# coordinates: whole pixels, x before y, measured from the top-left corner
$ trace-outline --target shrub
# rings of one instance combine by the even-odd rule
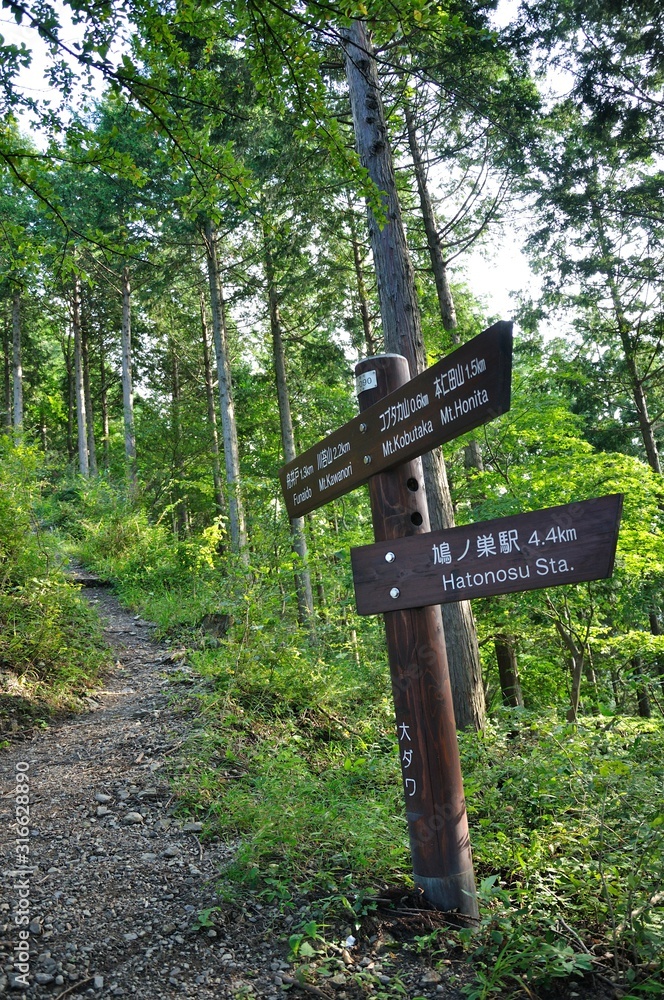
[[[21,705],[21,715],[32,718],[31,708],[39,703],[38,716],[43,717],[53,708],[75,705],[79,696],[93,681],[106,656],[97,617],[79,597],[76,587],[68,583],[59,567],[53,536],[41,526],[36,513],[40,495],[38,457],[35,450],[24,446],[15,447],[6,437],[0,441],[0,697],[3,708],[0,717],[15,714],[12,705]]]

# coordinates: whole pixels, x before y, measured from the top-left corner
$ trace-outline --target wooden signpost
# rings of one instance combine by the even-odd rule
[[[605,578],[612,574],[622,505],[622,494],[603,497],[401,539],[350,549],[358,613],[363,615],[530,590]]]
[[[411,381],[406,358],[390,354],[361,361],[355,368],[360,415],[280,470],[280,476],[289,516],[298,517],[368,481],[376,544],[351,550],[359,612],[384,614],[407,816],[415,882],[439,909],[479,916],[440,603],[609,576],[613,565],[622,498],[613,496],[439,532],[431,532],[420,455],[508,411],[510,404],[512,324],[499,322]]]
[[[500,321],[413,379],[404,383],[280,470],[280,477],[289,517],[299,517],[354,489],[375,475],[422,455],[435,447],[483,424],[508,410],[510,404],[512,342],[512,324]],[[377,370],[369,365],[357,376],[358,395],[376,389]]]

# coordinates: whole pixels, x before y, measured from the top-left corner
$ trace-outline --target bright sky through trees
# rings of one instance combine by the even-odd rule
[[[486,306],[488,314],[504,319],[511,319],[517,307],[516,296],[525,295],[536,297],[539,290],[539,282],[533,273],[523,252],[523,239],[518,218],[506,225],[504,233],[493,238],[489,245],[481,249],[474,249],[464,255],[457,268],[452,264],[450,271],[455,280],[466,280],[472,290]],[[18,24],[5,10],[0,15],[0,33],[7,43],[24,44],[33,53],[30,67],[21,71],[19,78],[21,88],[34,99],[62,108],[62,117],[66,121],[68,113],[60,91],[47,80],[48,59],[47,48],[37,32],[25,22]],[[93,89],[87,83],[77,83],[68,106],[80,111],[82,105],[101,98],[106,85],[101,73],[93,72]],[[64,42],[71,46],[83,37],[82,26],[72,24],[69,7],[59,0],[55,0],[54,6],[64,29],[62,36]],[[47,140],[28,113],[19,112],[20,127],[27,133],[38,148],[45,148]],[[492,20],[498,28],[507,24],[518,9],[518,0],[501,0]],[[122,42],[118,39],[109,54],[111,61],[122,52]],[[557,331],[552,328],[551,336]]]

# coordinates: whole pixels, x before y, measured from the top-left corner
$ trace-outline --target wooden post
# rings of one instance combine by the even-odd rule
[[[474,918],[479,916],[449,675],[440,607],[434,606],[391,612],[384,614],[411,849],[415,883],[422,888],[427,899],[446,912],[455,910]],[[417,458],[371,478],[369,482],[375,541],[385,541],[430,531],[421,459]],[[363,376],[358,397],[361,412],[411,379],[406,358],[392,354],[362,360],[355,368],[356,377]]]

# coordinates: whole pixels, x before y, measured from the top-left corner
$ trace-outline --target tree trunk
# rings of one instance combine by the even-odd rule
[[[405,111],[408,139],[413,163],[432,269],[434,275],[440,314],[444,329],[451,334],[452,344],[457,345],[461,342],[456,330],[457,320],[454,302],[442,249],[436,217],[428,188],[426,172],[422,157],[414,121],[410,107],[406,104]],[[476,440],[472,440],[465,448],[465,467],[483,471],[483,462],[480,447]]]
[[[129,269],[125,266],[122,273],[122,379],[125,456],[127,470],[131,494],[135,493],[137,485],[136,448],[134,414],[132,371],[131,317],[131,290]]]
[[[65,364],[67,381],[67,450],[69,463],[73,463],[75,455],[75,450],[73,436],[74,428],[75,394],[72,349],[72,340],[71,331],[67,335],[66,345],[62,340],[62,347]]]
[[[81,300],[81,291],[80,280],[77,276],[74,281],[72,304],[72,321],[74,340],[75,398],[76,402],[77,433],[79,470],[80,474],[85,477],[89,477],[86,410],[83,371],[82,340],[80,312]]]
[[[571,655],[571,660],[572,686],[570,700],[570,707],[567,714],[567,721],[573,723],[577,723],[579,706],[581,681],[583,673],[584,661],[583,650],[577,649]]]
[[[219,442],[217,429],[216,414],[214,399],[214,389],[210,358],[210,349],[209,332],[206,314],[204,293],[201,288],[200,295],[200,308],[203,346],[204,373],[209,427],[211,439],[212,457],[212,466],[215,501],[218,515],[225,509],[222,481]]]
[[[523,698],[518,670],[518,666],[513,637],[508,635],[502,635],[495,638],[494,643],[499,673],[503,704],[509,707],[523,707]]]
[[[590,703],[589,710],[589,714],[596,715],[600,715],[600,707],[599,688],[596,674],[589,649],[584,669],[585,677],[590,693],[589,697]]]
[[[172,456],[172,474],[174,481],[176,499],[173,509],[174,533],[177,538],[187,536],[189,528],[188,515],[186,501],[182,494],[183,465],[181,423],[180,411],[181,405],[181,396],[179,362],[176,347],[173,340],[169,338],[170,355],[171,359],[171,427],[173,451]]]
[[[100,389],[100,400],[102,424],[102,437],[104,470],[107,475],[110,470],[110,441],[109,418],[106,374],[105,357],[105,352],[103,340],[103,334],[100,327],[99,340]]]
[[[475,469],[480,472],[484,471],[484,466],[481,448],[477,440],[472,439],[464,449],[464,465],[466,469]]]
[[[13,423],[15,438],[17,442],[21,439],[23,428],[23,381],[21,335],[21,316],[20,312],[21,296],[19,288],[15,288],[13,292],[12,318],[13,338]]]
[[[43,403],[40,407],[40,418],[39,425],[41,442],[44,453],[46,454],[48,446],[47,428],[45,410]]]
[[[457,345],[460,341],[456,332],[457,320],[453,298],[449,282],[446,262],[443,255],[437,222],[427,183],[427,178],[411,109],[406,101],[405,108],[405,116],[408,139],[413,164],[430,259],[435,281],[439,307],[444,329],[452,334],[452,342]]]
[[[631,340],[628,326],[622,324],[619,318],[621,340],[626,364],[630,379],[633,400],[636,407],[639,427],[647,458],[648,464],[654,472],[661,474],[662,468],[656,440],[653,429],[653,423],[650,417],[643,382],[638,373],[634,349]]]
[[[241,555],[244,561],[248,561],[246,550],[247,540],[243,506],[240,492],[241,482],[237,430],[234,409],[225,317],[225,311],[218,258],[216,230],[208,220],[205,224],[205,239],[209,281],[213,332],[215,347],[227,488],[229,492],[229,523],[232,552]]]
[[[662,635],[658,616],[656,610],[649,611],[649,620],[651,632],[652,635],[657,636]],[[663,689],[664,691],[664,657],[658,656],[655,660],[657,672]]]
[[[572,682],[570,700],[570,706],[566,717],[568,722],[576,723],[578,718],[581,682],[583,674],[585,659],[585,649],[577,643],[572,635],[559,620],[555,620],[554,624],[562,641],[569,652],[571,663],[571,678]]]
[[[319,614],[321,618],[325,619],[327,617],[326,604],[326,598],[324,584],[320,569],[317,569],[315,575]]]
[[[328,616],[327,611],[327,597],[323,577],[319,566],[317,566],[314,575],[314,583],[318,614],[321,619],[326,620]],[[310,512],[306,517],[310,527],[313,520]]]
[[[470,601],[442,604],[442,614],[451,678],[457,728],[479,730],[484,727],[486,716],[486,703],[475,623]],[[453,527],[455,523],[453,509],[444,460],[440,448],[421,456],[432,531]]]
[[[403,355],[408,361],[412,377],[425,368],[425,355],[412,266],[409,256],[397,193],[392,156],[386,126],[373,49],[364,23],[356,20],[343,33],[345,62],[358,154],[372,181],[381,194],[384,225],[369,204],[368,211],[369,233],[376,269],[381,315],[386,351]],[[472,614],[468,602],[443,605],[443,616],[457,727],[480,729],[484,725],[486,709],[477,641]],[[453,512],[442,456],[438,450],[422,457],[432,530],[453,525]]]
[[[641,657],[637,656],[632,659],[632,666],[637,682],[636,690],[638,715],[642,718],[651,718],[651,709],[648,689],[644,675],[642,661]]]
[[[654,472],[661,474],[662,470],[658,449],[648,408],[643,379],[638,374],[636,350],[631,338],[631,325],[627,317],[614,270],[607,266],[603,272],[608,285],[630,384],[633,400],[636,408],[639,427],[648,463]],[[613,253],[606,233],[600,205],[589,191],[589,200],[597,232],[598,245],[605,260],[611,260]]]
[[[368,207],[368,225],[376,272],[380,308],[386,351],[406,356],[412,376],[423,368],[424,352],[418,304],[416,298],[413,268],[410,260],[396,187],[394,170],[372,45],[365,24],[356,20],[343,33],[345,64],[358,153],[362,164],[380,194],[384,219],[379,218],[370,203]]]
[[[282,443],[285,463],[289,463],[297,457],[287,383],[282,330],[278,302],[278,294],[275,286],[273,264],[270,252],[266,244],[265,251],[265,263],[273,354]],[[295,580],[299,620],[302,625],[310,626],[313,613],[313,597],[311,579],[308,563],[308,553],[304,517],[297,517],[290,520],[292,547],[297,559],[297,568],[295,572]]]
[[[372,325],[370,304],[365,282],[360,245],[356,229],[356,221],[349,194],[348,198],[350,230],[356,283],[365,344],[368,355],[373,355],[376,351],[376,342]]]
[[[570,656],[571,676],[571,683],[570,707],[567,713],[567,721],[576,723],[578,716],[581,682],[585,665],[592,615],[586,624],[585,636],[581,637],[573,631],[571,624],[571,615],[568,608],[566,598],[563,598],[564,613],[559,611],[548,593],[545,592],[545,599],[555,628]]]
[[[612,662],[610,667],[611,683],[614,698],[615,708],[615,713],[620,714],[621,696],[621,685],[618,672]]]
[[[98,470],[97,465],[96,450],[94,430],[94,418],[90,384],[89,361],[89,352],[88,348],[89,342],[85,313],[81,315],[81,343],[83,370],[83,381],[87,428],[87,444],[89,460],[89,470],[91,475],[97,475]]]
[[[4,395],[3,418],[3,425],[6,433],[10,432],[12,424],[11,365],[11,343],[9,330],[9,326],[3,326],[3,353]]]

